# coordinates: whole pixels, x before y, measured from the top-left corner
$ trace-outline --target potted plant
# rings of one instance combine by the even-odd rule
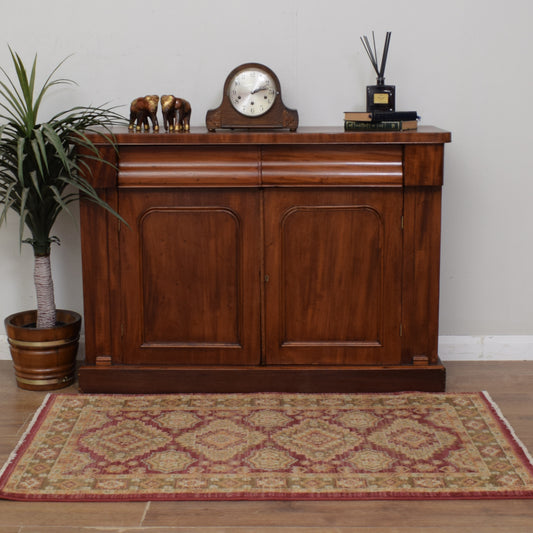
[[[89,158],[103,161],[96,146],[87,138],[86,133],[96,131],[113,143],[110,127],[125,120],[112,109],[102,107],[72,107],[57,114],[45,122],[39,122],[38,113],[46,93],[54,86],[72,84],[72,80],[55,78],[56,73],[65,60],[57,65],[39,88],[35,88],[37,55],[29,73],[19,55],[9,48],[16,75],[11,78],[4,68],[0,67],[4,80],[0,82],[0,225],[5,222],[10,209],[19,215],[19,233],[20,245],[28,243],[33,249],[37,309],[13,314],[4,319],[19,388],[35,390],[48,390],[68,386],[74,379],[76,358],[81,320],[79,313],[56,308],[50,264],[51,245],[59,243],[59,238],[51,233],[59,213],[64,211],[70,214],[69,205],[83,195],[120,218],[97,194],[86,178],[89,171],[86,162]]]

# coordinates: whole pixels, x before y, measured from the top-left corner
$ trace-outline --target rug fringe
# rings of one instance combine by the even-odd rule
[[[493,400],[488,391],[482,391],[481,393],[484,397],[507,430],[512,437],[517,446],[522,452],[529,463],[531,468],[533,469],[533,457],[517,435],[515,431],[511,425],[503,414],[496,402]]]
[[[26,430],[21,437],[18,442],[16,446],[1,469],[0,470],[0,479],[4,474],[5,470],[16,460],[19,451],[21,447],[22,447],[37,421],[40,415],[43,410],[47,405],[51,395],[51,393],[47,393],[45,397],[40,406],[35,413]]]

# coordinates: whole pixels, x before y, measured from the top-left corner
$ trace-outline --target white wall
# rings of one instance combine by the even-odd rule
[[[284,103],[299,110],[300,125],[342,125],[342,111],[364,108],[365,86],[376,80],[358,37],[374,30],[380,44],[387,29],[393,32],[385,81],[397,86],[397,109],[418,110],[423,122],[451,130],[454,142],[446,147],[443,207],[440,333],[444,336],[533,336],[533,286],[530,273],[533,256],[533,175],[529,160],[532,140],[533,32],[533,3],[529,0],[379,0],[271,0],[261,4],[238,0],[93,0],[87,3],[68,0],[0,0],[2,27],[0,35],[0,65],[9,68],[8,43],[29,62],[37,50],[43,75],[68,54],[73,54],[60,73],[79,82],[78,88],[54,92],[42,117],[67,105],[109,103],[126,106],[134,97],[148,93],[174,93],[192,101],[192,126],[203,126],[206,110],[219,105],[223,81],[231,68],[250,60],[270,65],[282,82]],[[18,255],[18,220],[13,216],[0,231],[0,317],[34,305],[30,249]],[[82,311],[81,270],[79,235],[64,216],[56,229],[63,246],[54,249],[53,262],[58,306]]]

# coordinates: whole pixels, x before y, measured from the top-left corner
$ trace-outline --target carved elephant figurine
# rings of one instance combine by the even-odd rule
[[[159,100],[159,96],[155,95],[149,95],[137,98],[133,100],[130,106],[130,116],[129,129],[133,130],[134,126],[138,132],[144,127],[145,131],[149,129],[149,125],[148,118],[150,118],[152,125],[154,131],[158,131],[159,127],[157,117],[157,111]]]
[[[163,95],[161,98],[161,105],[163,118],[163,122],[165,130],[174,131],[190,131],[191,104],[186,100],[181,98],[177,98],[172,95]]]

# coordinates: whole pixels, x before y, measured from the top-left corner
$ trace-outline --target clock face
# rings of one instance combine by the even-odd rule
[[[228,97],[234,109],[243,115],[249,117],[260,116],[266,113],[274,104],[277,94],[276,83],[270,74],[259,68],[252,68],[246,68],[236,73],[230,82],[228,89]]]

